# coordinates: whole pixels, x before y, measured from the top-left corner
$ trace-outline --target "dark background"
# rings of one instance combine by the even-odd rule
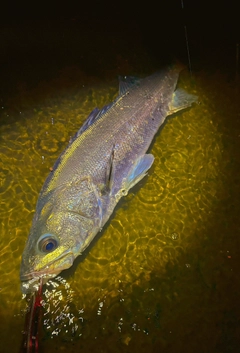
[[[211,1],[170,0],[166,1],[109,2],[103,1],[53,2],[33,2],[29,3],[19,2],[10,2],[2,5],[0,19],[0,94],[3,100],[10,93],[15,92],[20,85],[24,84],[30,89],[42,80],[46,80],[56,77],[63,67],[76,65],[87,74],[105,77],[115,76],[119,74],[134,74],[140,71],[152,71],[177,59],[189,66],[189,61],[187,51],[187,40],[189,49],[192,70],[214,70],[227,71],[232,78],[236,75],[236,48],[240,38],[239,23],[237,5],[230,1],[221,2]]]

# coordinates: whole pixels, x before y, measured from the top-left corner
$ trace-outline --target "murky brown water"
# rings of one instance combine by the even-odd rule
[[[239,342],[239,302],[240,287],[238,279],[240,226],[239,218],[240,158],[240,118],[236,96],[236,85],[227,83],[223,76],[199,73],[191,80],[185,73],[179,84],[190,92],[198,94],[201,104],[170,119],[156,138],[151,150],[156,160],[148,175],[120,204],[99,238],[72,270],[63,275],[66,280],[60,279],[45,289],[44,299],[45,303],[41,329],[40,352],[52,352],[56,350],[75,352],[81,350],[85,352],[235,352]],[[19,271],[21,256],[31,223],[39,191],[52,165],[71,137],[77,131],[92,109],[110,102],[117,95],[117,81],[105,81],[84,75],[76,68],[70,68],[58,76],[58,80],[44,83],[30,93],[22,88],[12,104],[2,107],[0,134],[0,193],[1,197],[0,230],[0,294],[1,322],[0,326],[1,352],[18,352],[20,348],[26,303],[20,292]],[[61,84],[65,80],[65,89],[57,89]],[[75,75],[73,86],[71,79]]]

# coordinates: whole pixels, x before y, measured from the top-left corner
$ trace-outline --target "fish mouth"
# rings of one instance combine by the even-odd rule
[[[20,273],[20,278],[21,282],[25,282],[25,285],[28,286],[30,281],[30,283],[35,283],[40,279],[38,278],[43,278],[43,282],[46,283],[49,278],[53,278],[57,276],[60,272],[72,266],[74,259],[74,255],[71,251],[67,251],[57,258],[52,261],[47,263],[47,265],[39,266],[36,270],[36,268],[29,272],[25,272],[23,268]],[[24,283],[21,285],[24,286]]]
[[[37,280],[42,277],[43,279],[46,278],[52,278],[56,276],[62,271],[67,268],[64,268],[60,269],[57,271],[51,270],[49,271],[46,266],[46,270],[38,271],[33,271],[26,274],[24,274],[20,276],[20,280],[23,282],[25,282],[33,280]]]

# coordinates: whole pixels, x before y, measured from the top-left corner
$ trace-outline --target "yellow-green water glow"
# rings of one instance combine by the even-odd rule
[[[184,347],[188,341],[188,335],[196,334],[196,340],[189,343],[186,352],[192,352],[196,347],[209,341],[210,348],[214,346],[220,334],[214,320],[221,320],[223,312],[213,308],[214,321],[211,314],[211,304],[214,300],[214,288],[221,292],[225,287],[220,281],[221,276],[233,276],[233,270],[229,263],[235,249],[224,248],[223,232],[218,233],[223,225],[228,227],[221,203],[229,196],[225,182],[230,153],[226,147],[227,135],[223,134],[221,125],[225,117],[223,112],[218,110],[214,89],[208,87],[208,93],[204,91],[204,80],[200,78],[197,86],[188,78],[184,78],[180,85],[191,93],[197,94],[201,103],[169,120],[155,140],[151,150],[156,159],[148,175],[119,205],[102,233],[75,267],[75,272],[58,288],[48,287],[43,298],[46,303],[41,346],[49,353],[58,348],[63,351],[74,352],[81,348],[86,352],[98,351],[100,346],[104,352],[120,352],[127,347],[133,352],[137,350],[145,353],[149,346],[167,348],[170,353],[173,341],[180,338]],[[0,279],[1,333],[7,349],[7,342],[15,341],[17,346],[10,350],[18,352],[24,320],[20,312],[26,307],[20,291],[19,270],[21,256],[31,223],[39,191],[52,165],[63,149],[94,107],[100,107],[112,100],[116,94],[117,82],[97,83],[93,80],[88,83],[84,78],[82,84],[68,92],[44,95],[40,87],[36,94],[45,98],[32,105],[29,97],[19,97],[27,108],[13,112],[6,108],[2,109],[3,122],[1,126],[0,163],[0,183],[1,203],[0,226]],[[201,324],[201,334],[197,334],[197,322],[206,320],[206,325]],[[215,230],[215,219],[223,216],[223,221]],[[60,311],[67,313],[60,321],[55,321]],[[214,267],[215,261],[224,267]],[[185,322],[183,307],[186,311]]]

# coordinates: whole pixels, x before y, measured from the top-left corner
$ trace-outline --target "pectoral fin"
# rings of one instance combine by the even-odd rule
[[[133,164],[131,169],[127,177],[123,186],[122,193],[123,195],[127,195],[128,191],[142,179],[146,174],[149,169],[153,163],[155,157],[151,154],[145,154],[137,159],[135,163]]]
[[[113,144],[113,147],[111,153],[109,157],[109,160],[107,164],[106,173],[106,181],[104,187],[102,191],[103,193],[110,192],[112,186],[113,170],[114,151],[115,146]]]

